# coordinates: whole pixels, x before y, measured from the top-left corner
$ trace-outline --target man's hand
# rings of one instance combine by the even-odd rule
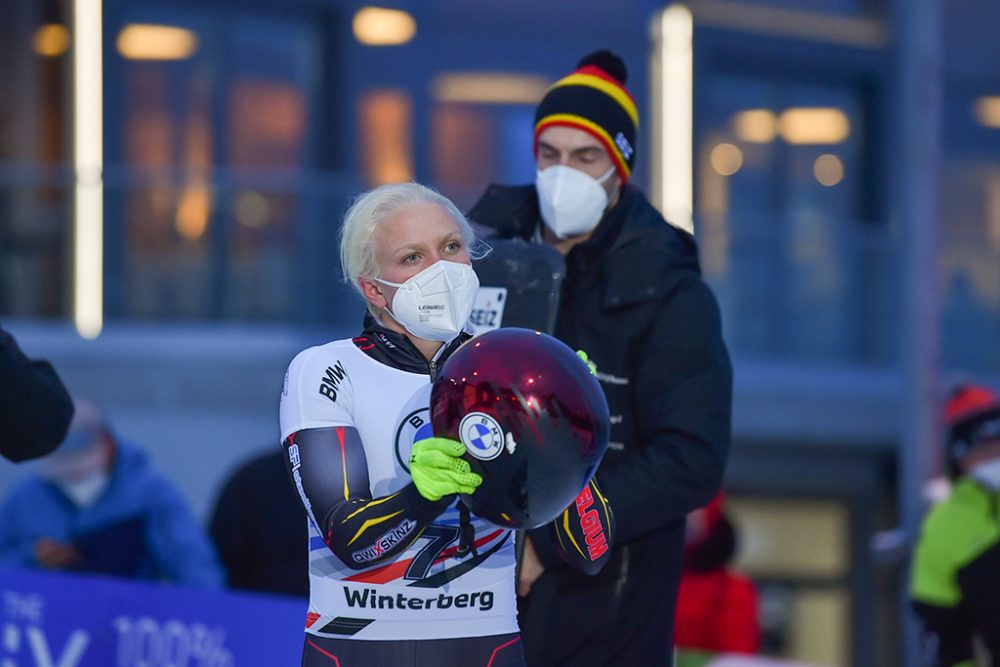
[[[586,363],[589,370],[591,374],[596,376],[597,372],[597,368],[596,363],[589,359],[588,354],[583,350],[576,350],[576,354],[580,359]]]
[[[482,477],[472,472],[469,463],[460,457],[467,450],[462,443],[445,438],[432,437],[414,443],[409,460],[410,474],[419,493],[428,500],[436,501],[445,496],[459,493],[470,494],[482,483]]]
[[[535,581],[543,574],[545,569],[538,557],[532,544],[531,538],[524,534],[524,546],[522,551],[519,569],[517,587],[517,595],[520,597],[526,597],[529,593]]]
[[[78,561],[80,557],[79,553],[72,544],[62,544],[48,537],[37,540],[34,550],[36,560],[41,566],[51,569],[65,569]]]

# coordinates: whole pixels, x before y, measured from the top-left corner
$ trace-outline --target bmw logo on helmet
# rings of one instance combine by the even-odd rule
[[[468,452],[475,458],[486,461],[496,458],[503,450],[505,442],[503,431],[497,421],[487,414],[480,412],[470,412],[462,418],[459,428],[461,442],[466,446]]]

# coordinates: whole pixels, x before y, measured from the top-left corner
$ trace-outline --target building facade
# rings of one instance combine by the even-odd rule
[[[609,47],[625,58],[642,119],[641,138],[672,119],[652,117],[656,70],[653,25],[665,4],[651,0],[544,2],[469,3],[458,0],[398,0],[375,8],[353,0],[103,0],[102,118],[100,335],[89,341],[73,330],[82,296],[80,202],[74,165],[82,132],[74,123],[74,27],[80,23],[69,0],[4,3],[0,34],[0,318],[31,353],[51,357],[74,390],[104,403],[123,432],[144,443],[205,516],[224,474],[235,462],[276,443],[276,404],[283,368],[299,348],[356,331],[363,307],[339,280],[336,237],[340,217],[354,194],[379,183],[413,179],[434,186],[467,208],[489,182],[530,182],[533,111],[545,88],[592,48]],[[736,373],[734,446],[727,484],[744,539],[741,565],[762,584],[767,649],[775,655],[833,665],[900,665],[898,602],[905,560],[882,563],[870,540],[900,520],[898,449],[904,378],[901,355],[904,225],[895,217],[899,103],[897,20],[906,0],[693,0],[685,5],[693,20],[692,216],[705,274],[719,298]],[[938,280],[941,384],[959,373],[987,379],[1000,374],[1000,109],[999,48],[987,30],[1000,16],[989,0],[942,2],[943,49]],[[635,182],[655,190],[658,154],[642,144]],[[18,474],[5,464],[0,485]]]

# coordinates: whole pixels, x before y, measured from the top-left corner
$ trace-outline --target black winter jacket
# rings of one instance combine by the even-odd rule
[[[0,454],[12,461],[18,462],[46,455],[55,449],[65,437],[73,412],[72,400],[51,365],[45,361],[32,361],[26,358],[11,335],[0,328]]]
[[[710,501],[721,484],[730,441],[732,372],[714,296],[701,278],[694,237],[668,224],[639,191],[628,186],[590,238],[569,251],[554,335],[575,349],[585,350],[594,362],[611,410],[610,445],[596,477],[610,504],[617,524],[612,558],[598,575],[589,578],[561,565],[547,526],[532,532],[532,540],[546,569],[522,604],[520,619],[529,667],[633,665],[671,665],[672,659],[673,616],[682,561],[684,521],[687,512]],[[499,238],[533,238],[540,224],[535,187],[491,186],[469,214],[471,221],[494,231]]]

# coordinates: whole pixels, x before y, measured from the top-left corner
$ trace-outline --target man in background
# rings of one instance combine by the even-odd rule
[[[574,71],[551,86],[537,108],[535,120],[536,183],[518,187],[492,185],[468,215],[473,222],[493,230],[495,237],[547,244],[564,256],[566,267],[553,334],[563,342],[590,355],[609,403],[611,422],[610,446],[595,476],[615,517],[616,533],[610,559],[598,575],[588,576],[561,565],[551,525],[528,533],[519,567],[520,622],[529,666],[538,667],[672,664],[674,609],[681,569],[685,514],[711,500],[720,486],[729,448],[732,376],[716,301],[701,277],[694,237],[668,223],[629,182],[635,162],[639,119],[636,105],[625,85],[628,73],[622,60],[606,50],[587,55]]]

